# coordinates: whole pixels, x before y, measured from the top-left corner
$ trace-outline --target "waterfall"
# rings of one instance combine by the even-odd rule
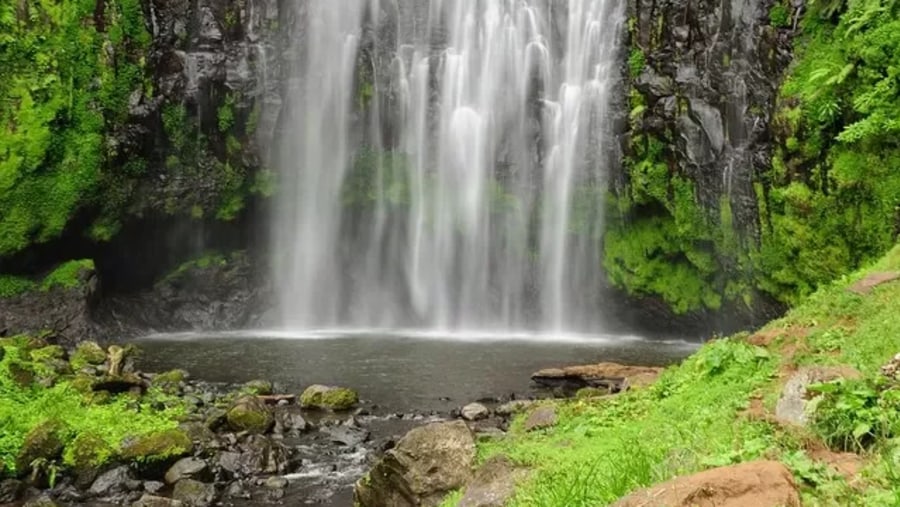
[[[280,184],[273,243],[273,265],[281,318],[287,327],[406,327],[554,331],[584,331],[601,329],[601,243],[606,176],[615,160],[609,101],[619,76],[619,41],[625,15],[622,0],[311,0],[298,7],[291,103],[284,109],[279,154]]]

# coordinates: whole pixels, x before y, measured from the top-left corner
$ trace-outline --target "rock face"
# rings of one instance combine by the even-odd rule
[[[573,392],[587,387],[603,389],[610,393],[615,393],[635,387],[652,383],[662,373],[662,368],[650,367],[628,366],[612,363],[601,363],[593,365],[577,366],[561,368],[544,369],[532,374],[531,380],[544,387],[557,388]]]
[[[10,298],[0,297],[0,336],[13,336],[19,334],[39,334],[45,331],[50,331],[55,340],[63,344],[73,344],[81,340],[91,339],[96,333],[96,327],[92,319],[92,315],[98,300],[98,281],[94,271],[86,270],[79,275],[81,280],[78,286],[71,288],[55,287],[47,291],[34,291]]]
[[[801,503],[798,491],[791,472],[781,463],[769,461],[758,461],[710,470],[693,475],[676,479],[656,486],[638,491],[616,502],[612,507],[692,507],[705,506],[728,507],[800,507]]]
[[[447,423],[434,423],[412,430],[398,442],[396,447],[386,452],[385,456],[355,485],[354,500],[362,507],[381,507],[385,506],[400,507],[433,507],[439,505],[444,495],[463,486],[471,475],[475,456],[475,444],[472,434],[463,421]]]
[[[835,367],[811,367],[803,368],[792,375],[785,385],[776,406],[776,418],[783,423],[799,425],[804,425],[808,422],[809,416],[807,412],[807,407],[810,401],[808,396],[807,387],[812,384],[831,381],[841,378],[856,379],[860,378],[860,373],[854,369],[849,367],[833,366]]]

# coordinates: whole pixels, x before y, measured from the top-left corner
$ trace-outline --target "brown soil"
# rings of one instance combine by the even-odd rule
[[[872,292],[874,288],[880,285],[900,279],[900,273],[896,272],[877,272],[870,274],[861,280],[857,282],[848,288],[849,291],[862,295],[866,295]]]
[[[811,328],[796,326],[790,326],[786,328],[777,328],[762,330],[750,336],[746,341],[751,344],[762,347],[769,347],[776,339],[783,338],[786,343],[792,343],[807,337]]]
[[[849,485],[853,486],[857,484],[860,478],[859,473],[864,465],[864,458],[854,453],[844,452],[835,452],[829,449],[820,440],[810,440],[805,446],[808,456],[815,461],[823,463],[836,473],[843,477]]]
[[[693,475],[674,479],[665,483],[638,491],[616,502],[612,507],[801,507],[801,502],[792,474],[783,464],[773,461],[756,461],[732,466],[713,469]]]

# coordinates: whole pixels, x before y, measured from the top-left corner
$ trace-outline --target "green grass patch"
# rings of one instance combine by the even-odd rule
[[[763,328],[768,333],[785,333],[765,348],[749,344],[746,333],[708,343],[680,365],[668,369],[652,387],[611,398],[570,400],[556,404],[561,421],[555,428],[527,434],[522,429],[523,417],[515,421],[506,440],[479,444],[480,460],[501,453],[534,470],[530,480],[519,490],[512,505],[558,507],[606,505],[636,489],[709,468],[762,458],[780,460],[794,472],[807,505],[899,505],[900,485],[900,386],[880,377],[879,368],[900,350],[900,282],[886,283],[864,297],[847,290],[848,285],[875,271],[900,269],[900,246],[871,268],[851,275],[822,289],[784,317]],[[846,364],[863,372],[863,380],[840,381],[813,388],[823,394],[808,430],[793,429],[746,415],[752,398],[760,398],[771,409],[780,392],[779,372],[794,364]],[[860,487],[849,487],[843,478],[807,453],[811,441],[829,445],[835,451],[858,451],[865,464]],[[788,340],[788,329],[808,330]]]

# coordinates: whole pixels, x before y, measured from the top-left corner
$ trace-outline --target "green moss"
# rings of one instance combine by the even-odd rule
[[[272,426],[274,419],[272,412],[265,404],[265,403],[255,396],[245,396],[236,400],[228,410],[226,416],[227,421],[230,427],[237,431],[247,431],[253,433],[263,434]]]
[[[75,260],[67,262],[61,265],[48,275],[44,279],[41,285],[42,290],[49,290],[58,287],[66,289],[70,289],[78,287],[82,282],[84,273],[89,272],[93,272],[95,268],[93,260],[88,259],[83,260]]]
[[[779,2],[773,5],[769,12],[770,25],[781,28],[786,28],[791,26],[791,15],[789,10],[783,3]]]
[[[63,449],[63,440],[66,429],[64,425],[57,420],[45,420],[38,424],[25,435],[21,448],[15,460],[17,472],[27,471],[35,460],[41,459],[49,461],[53,461],[59,457]]]
[[[78,370],[88,366],[97,365],[101,365],[106,361],[107,355],[100,345],[92,341],[86,341],[78,344],[72,354],[70,361],[73,369]]]
[[[629,73],[632,78],[636,78],[640,76],[644,69],[647,63],[645,54],[640,48],[633,48],[629,55],[628,63]]]
[[[34,289],[35,287],[35,283],[25,278],[7,275],[0,275],[0,298],[9,298],[21,295]]]
[[[132,437],[127,437],[123,442],[121,448],[121,455],[125,458],[145,462],[163,461],[188,454],[194,446],[187,434],[182,430],[174,428],[168,430]]]
[[[99,435],[94,433],[82,433],[66,444],[63,454],[63,464],[71,468],[79,482],[89,484],[96,476],[99,470],[115,456],[116,452],[114,448]]]
[[[314,408],[330,410],[348,410],[357,404],[359,400],[357,393],[351,389],[339,387],[331,387],[318,385],[314,385],[309,387],[301,394],[300,399],[301,406],[305,408]]]

